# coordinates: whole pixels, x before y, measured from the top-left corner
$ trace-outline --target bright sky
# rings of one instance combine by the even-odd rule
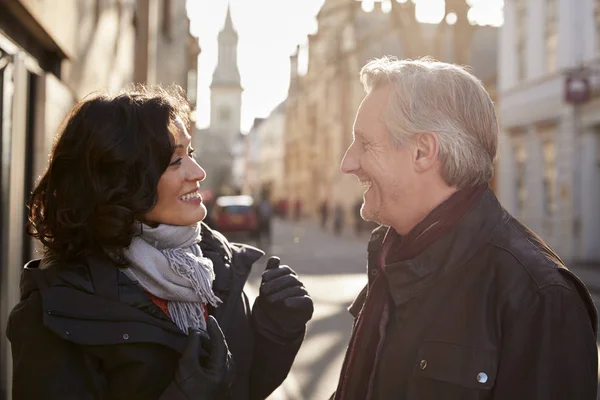
[[[265,117],[282,101],[287,97],[290,70],[289,57],[295,50],[298,44],[303,45],[307,43],[307,35],[318,31],[315,17],[325,0],[187,0],[188,13],[190,17],[192,35],[198,37],[202,51],[198,63],[197,126],[201,128],[209,126],[210,110],[210,85],[217,60],[217,35],[223,27],[228,2],[230,4],[233,23],[239,37],[238,48],[238,65],[244,90],[242,98],[241,131],[248,132],[255,117]],[[472,7],[469,13],[469,19],[475,23],[497,25],[502,24],[502,12],[503,0],[466,0]],[[414,1],[417,6],[417,19],[422,22],[439,23],[444,15],[444,0],[383,0],[384,9],[392,1]],[[363,9],[367,12],[373,8],[373,1],[379,3],[381,0],[363,0]]]

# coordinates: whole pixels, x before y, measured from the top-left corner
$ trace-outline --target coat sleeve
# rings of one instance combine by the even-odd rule
[[[265,330],[252,314],[252,324],[254,332],[254,341],[252,362],[250,380],[250,399],[266,399],[276,388],[280,386],[288,375],[297,354],[304,339],[305,331],[303,330],[297,337],[285,339],[274,336]],[[245,294],[243,299],[247,302]]]
[[[13,366],[12,399],[17,400],[37,399],[41,400],[62,399],[79,399],[83,400],[96,398],[94,391],[86,371],[85,360],[78,346],[64,340],[43,325],[41,299],[38,292],[34,292],[25,300],[20,303],[12,310],[7,327],[7,336],[11,343]]]
[[[554,400],[565,399],[596,400],[598,376],[596,336],[592,321],[583,301],[578,293],[563,286],[556,285],[542,288],[524,304],[506,328],[499,360],[499,366],[493,399],[539,399]]]

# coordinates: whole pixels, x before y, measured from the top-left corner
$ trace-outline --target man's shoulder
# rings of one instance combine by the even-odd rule
[[[507,270],[510,274],[519,276],[530,283],[538,289],[551,285],[561,285],[570,286],[560,270],[566,268],[564,263],[554,250],[537,235],[514,218],[512,216],[496,233],[489,241],[498,268]]]
[[[523,303],[530,299],[541,296],[566,295],[572,298],[583,307],[595,310],[588,291],[583,282],[567,268],[559,256],[537,235],[513,217],[489,240],[492,247],[490,260],[497,278],[496,283],[500,290],[506,293],[515,304]]]

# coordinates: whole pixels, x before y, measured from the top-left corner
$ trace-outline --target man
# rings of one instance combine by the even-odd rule
[[[558,256],[537,236],[504,211],[487,183],[492,177],[499,130],[493,104],[480,81],[460,67],[427,59],[408,62],[386,57],[369,62],[360,73],[367,94],[359,108],[354,125],[354,138],[341,164],[342,172],[355,175],[365,187],[361,218],[380,223],[368,245],[368,283],[349,309],[356,319],[334,399],[511,399],[595,399],[597,383],[596,310],[586,288],[565,266]]]

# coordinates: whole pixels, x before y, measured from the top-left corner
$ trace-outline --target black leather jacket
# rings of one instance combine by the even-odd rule
[[[570,400],[595,400],[598,380],[596,337],[597,313],[589,294],[583,283],[567,269],[555,253],[537,236],[508,214],[500,205],[489,187],[469,212],[445,235],[412,260],[394,262],[393,247],[386,259],[385,271],[391,294],[389,318],[374,375],[373,399],[440,400],[449,399]],[[355,318],[361,310],[370,285],[378,272],[378,263],[385,231],[383,227],[375,230],[368,246],[368,265],[369,283],[350,308]]]
[[[184,348],[187,338],[137,284],[120,271],[106,257],[88,258],[85,262],[40,268],[40,260],[31,261],[25,266],[21,281],[21,302],[12,310],[6,333],[12,345],[13,363],[13,399],[157,399],[171,381],[181,352]],[[230,244],[223,236],[204,225],[201,245],[204,255],[212,259],[216,275],[212,290],[224,302],[211,311],[223,330],[236,365],[236,375],[231,394],[231,399],[264,399],[286,378],[304,336],[286,342],[263,333],[260,323],[252,318],[250,305],[243,289],[253,263],[263,255],[263,251],[244,245]]]

